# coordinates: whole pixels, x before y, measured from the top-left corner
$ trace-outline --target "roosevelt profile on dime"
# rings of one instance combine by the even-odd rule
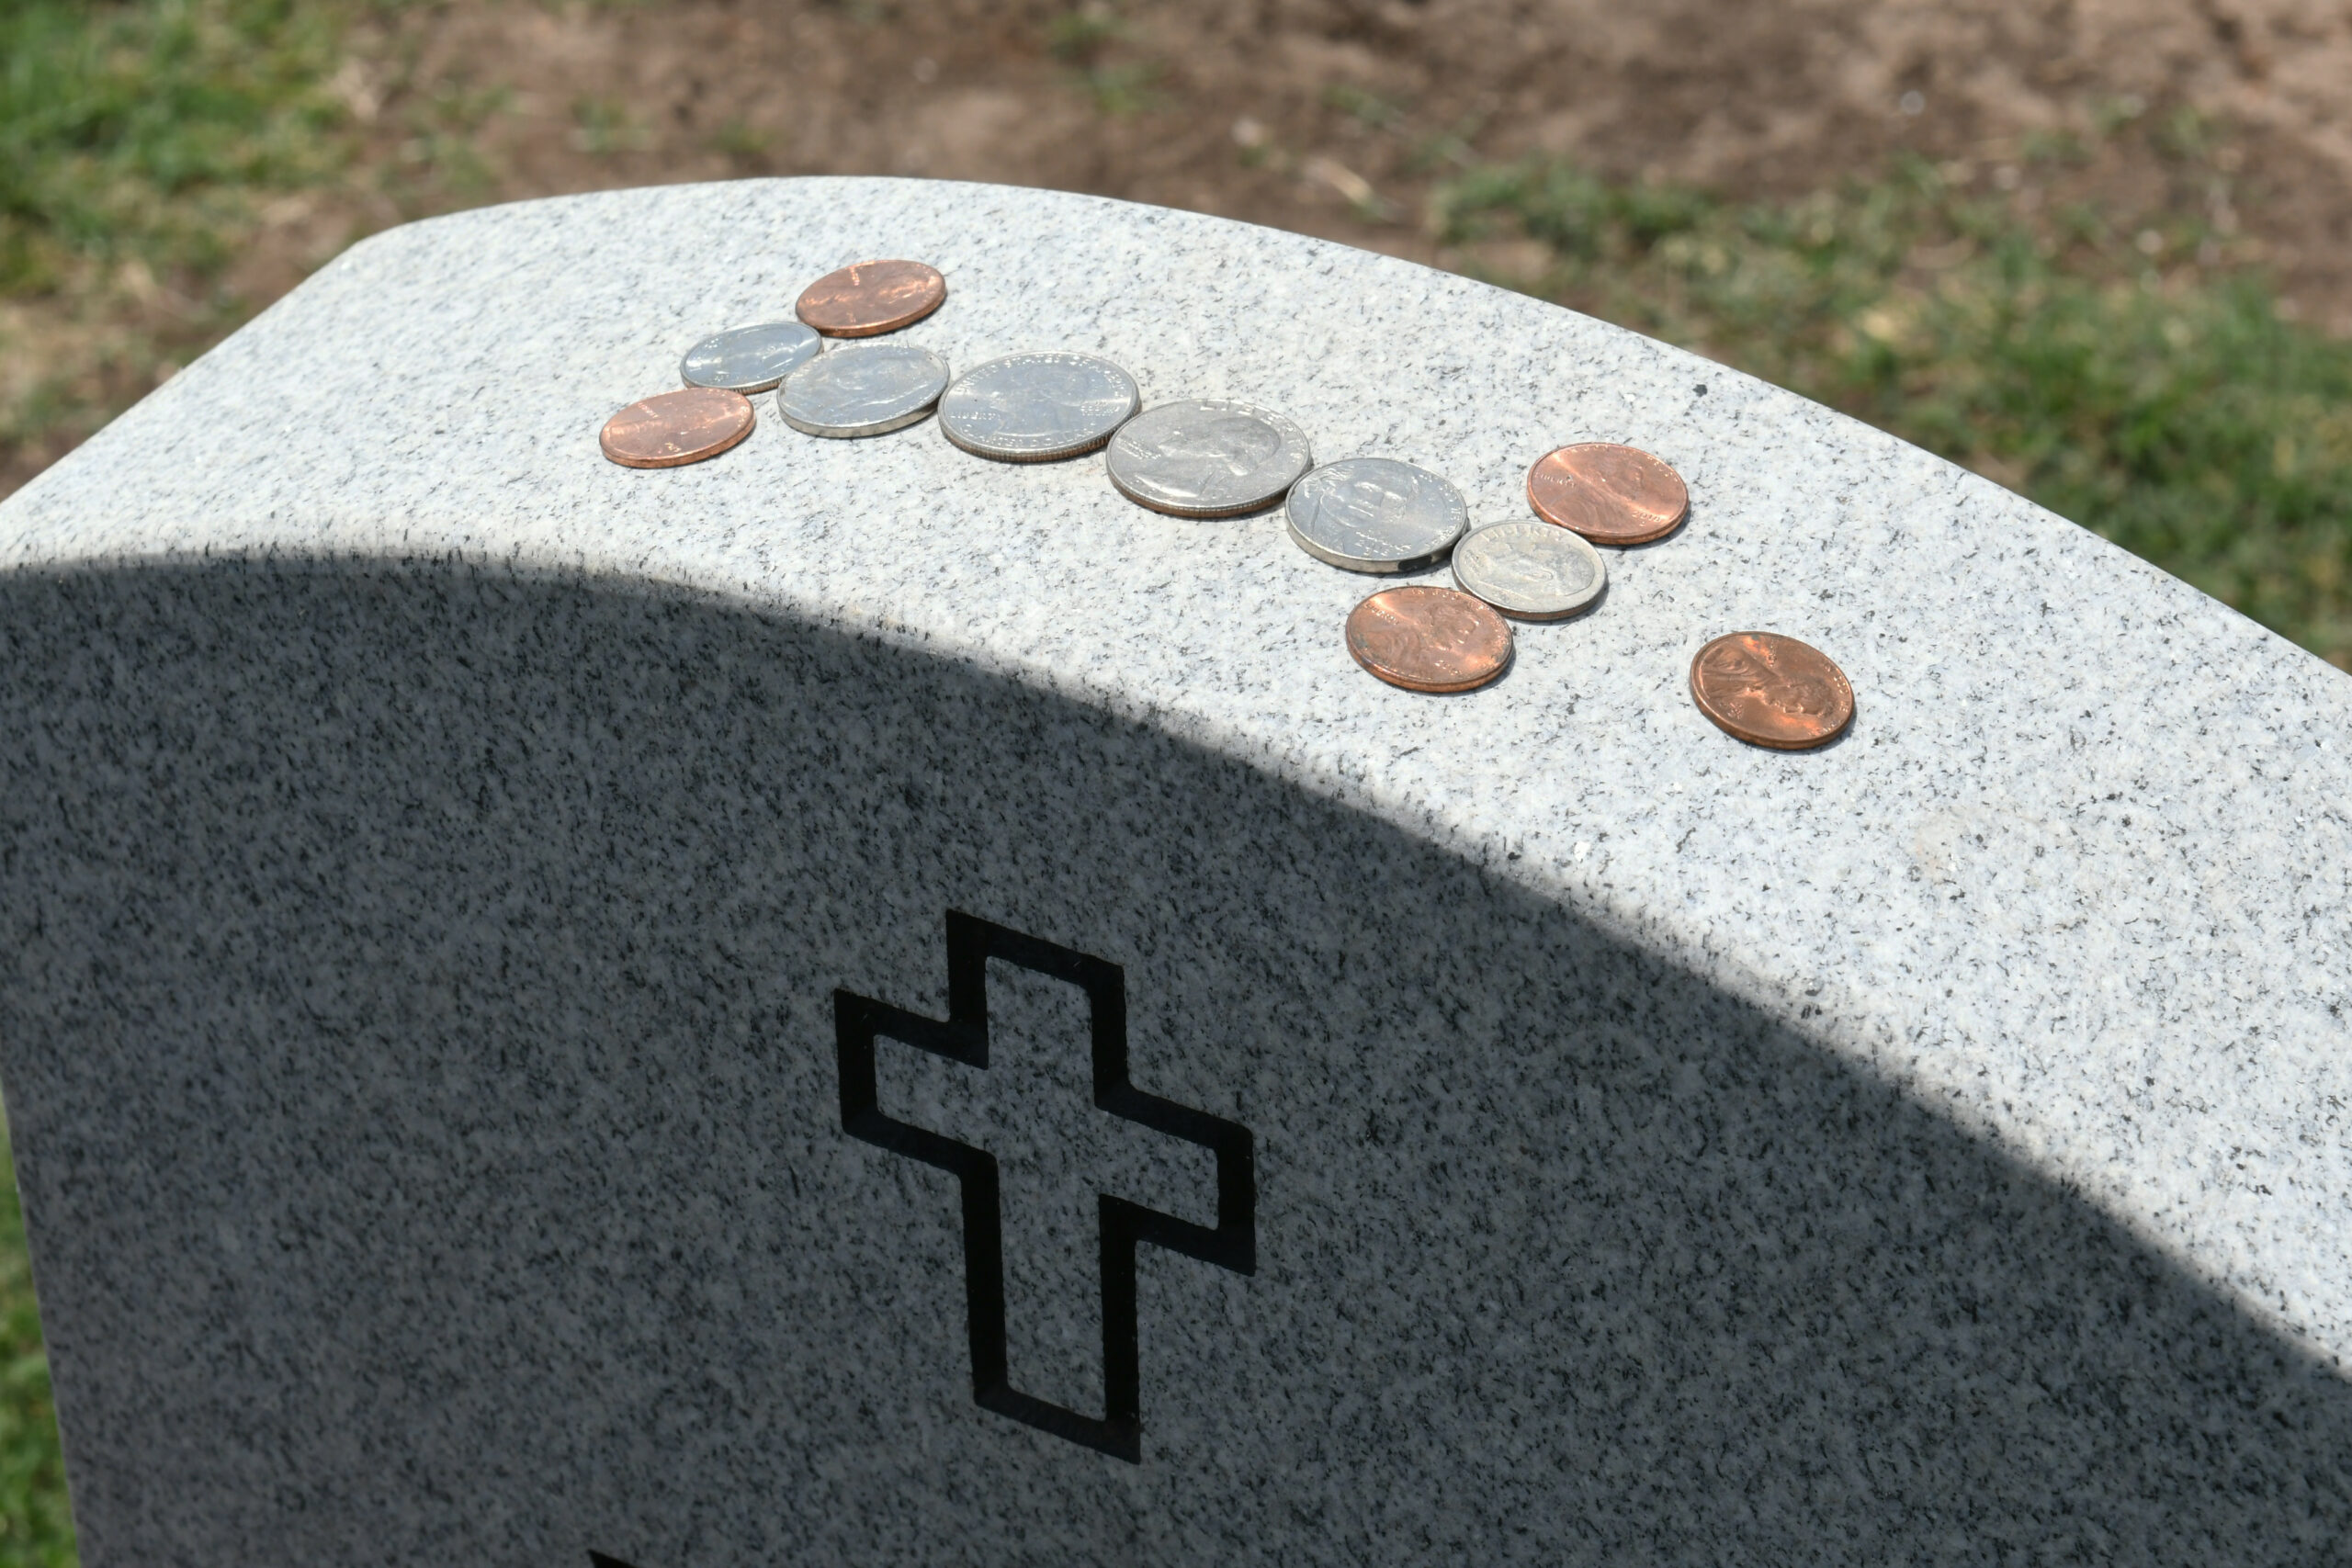
[[[1232,516],[1258,511],[1280,500],[1312,464],[1311,451],[1304,432],[1285,416],[1244,403],[1215,400],[1185,400],[1150,408],[1124,424],[1109,443],[1105,467],[1115,488],[1140,505],[1171,514],[1208,518]]]
[[[1474,529],[1453,549],[1452,563],[1456,584],[1510,616],[1532,621],[1565,619],[1595,604],[1606,583],[1606,569],[1597,549],[1575,532],[1544,522],[1515,519]]]

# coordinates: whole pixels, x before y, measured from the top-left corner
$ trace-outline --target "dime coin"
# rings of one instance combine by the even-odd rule
[[[1140,401],[1136,382],[1123,369],[1104,359],[1068,351],[1016,354],[984,363],[958,378],[940,401],[941,430],[954,445],[980,457],[1012,462],[1047,461],[1073,457],[1101,448],[1136,412]]]
[[[1404,586],[1383,591],[1364,600],[1351,614],[1345,626],[1348,650],[1364,669],[1386,682],[1418,692],[1452,693],[1476,689],[1499,676],[1510,661],[1513,637],[1507,622],[1479,599],[1456,590],[1430,586]]]
[[[1687,516],[1689,499],[1686,484],[1671,468],[1647,452],[1614,443],[1586,443],[1563,447],[1545,456],[1531,469],[1526,485],[1532,507],[1546,522],[1565,527],[1597,544],[1623,547],[1645,543],[1670,534]]]
[[[703,340],[686,354],[681,365],[681,378],[687,386],[728,389],[749,394],[772,389],[790,372],[818,354],[821,340],[814,331],[797,321],[763,323],[729,330]]]
[[[881,260],[856,264],[826,276],[808,287],[798,299],[796,309],[800,321],[829,337],[864,337],[892,332],[919,321],[937,309],[945,299],[945,282],[940,272],[925,264],[900,260]]]
[[[1285,417],[1237,401],[1181,400],[1148,409],[1122,426],[1108,446],[1107,466],[1112,483],[1132,501],[1157,511],[1183,516],[1224,517],[1257,511],[1278,500],[1312,464],[1306,434]]]
[[[816,358],[786,378],[777,395],[779,412],[794,429],[815,436],[849,437],[879,434],[914,423],[932,412],[950,378],[948,366],[942,356],[910,343],[847,345]]]
[[[618,412],[604,425],[599,440],[604,454],[615,463],[641,469],[684,466],[723,453],[743,440],[755,425],[752,404],[739,392],[718,389],[691,388],[649,397]]]
[[[1804,750],[1827,743],[1847,729],[1855,713],[1850,683],[1838,665],[1817,650],[1793,638],[1770,632],[1747,632],[1720,637],[1705,645],[1692,660],[1690,678],[1693,697],[1702,712],[1721,728],[1744,741],[1777,750]]]
[[[1370,572],[1402,572],[1420,570],[1443,559],[1467,527],[1467,506],[1459,491],[1442,478],[1410,464],[1383,457],[1354,457],[1314,468],[1291,488],[1284,508],[1292,537],[1310,555],[1343,569]]]
[[[1571,531],[1544,522],[1509,521],[1472,530],[1454,548],[1452,560],[1455,583],[1508,615],[1527,620],[1555,620],[1573,615],[1593,604],[1607,581],[1603,560],[1590,544]]]

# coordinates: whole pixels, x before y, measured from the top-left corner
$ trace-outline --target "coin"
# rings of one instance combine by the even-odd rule
[[[945,300],[945,281],[938,270],[921,263],[899,260],[863,262],[831,273],[808,288],[799,298],[795,310],[801,321],[822,334],[836,337],[865,337],[896,331],[929,315]]]
[[[1050,461],[1100,449],[1136,412],[1140,399],[1135,380],[1117,366],[1102,358],[1071,352],[1037,352],[1012,355],[984,363],[958,378],[940,401],[941,430],[956,446],[981,457],[1013,462]]]
[[[813,330],[797,321],[763,323],[722,332],[697,343],[681,361],[681,379],[689,387],[723,388],[752,394],[774,389],[787,374],[818,354],[821,340]]]
[[[914,423],[932,412],[950,378],[948,366],[939,355],[911,343],[847,345],[820,355],[786,378],[777,395],[779,412],[794,429],[815,436],[849,437],[879,434]]]
[[[1825,744],[1845,731],[1855,715],[1850,684],[1838,666],[1821,652],[1794,638],[1770,632],[1744,632],[1718,637],[1705,645],[1693,659],[1690,677],[1692,694],[1702,712],[1721,728],[1745,741],[1776,750],[1803,750]]]
[[[1417,692],[1450,693],[1472,690],[1497,679],[1510,664],[1513,637],[1507,621],[1474,595],[1443,587],[1414,585],[1384,590],[1361,602],[1347,618],[1346,637],[1349,651],[1364,669],[1386,682]]]
[[[1561,447],[1540,459],[1530,471],[1526,488],[1536,515],[1598,544],[1623,547],[1645,543],[1670,534],[1687,516],[1689,499],[1686,484],[1671,468],[1647,452],[1614,443],[1586,443]]]
[[[1112,483],[1131,500],[1157,511],[1185,516],[1220,518],[1256,511],[1281,498],[1312,463],[1306,434],[1284,416],[1238,402],[1194,400],[1161,404],[1129,420],[1110,441],[1106,462]]]
[[[723,453],[743,440],[754,426],[755,417],[752,403],[739,392],[718,389],[690,388],[650,397],[623,409],[605,423],[599,438],[603,453],[615,463],[640,469],[684,466]]]
[[[1293,485],[1284,506],[1291,536],[1307,553],[1329,563],[1359,572],[1417,571],[1443,559],[1467,527],[1467,506],[1458,490],[1440,476],[1399,460],[1355,457],[1317,468]]]
[[[1452,561],[1455,583],[1508,615],[1527,620],[1559,620],[1591,606],[1605,586],[1606,571],[1600,557],[1589,543],[1569,530],[1545,523],[1516,520],[1474,529],[1453,548]]]

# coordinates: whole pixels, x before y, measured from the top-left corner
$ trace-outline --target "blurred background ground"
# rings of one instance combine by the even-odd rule
[[[1051,186],[1199,209],[1332,237],[1548,295],[1781,382],[1939,450],[2134,549],[2341,665],[2352,665],[2352,0],[703,0],[691,4],[346,0],[0,0],[0,493],[20,483],[356,238],[403,220],[495,200],[662,181],[822,173],[891,173]],[[0,1563],[71,1562],[37,1328],[21,1250],[0,1223]]]

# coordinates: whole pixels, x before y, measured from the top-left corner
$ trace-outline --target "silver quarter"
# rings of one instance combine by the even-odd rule
[[[1098,450],[1136,411],[1140,400],[1135,380],[1117,366],[1099,357],[1070,352],[1022,353],[986,362],[958,378],[940,400],[941,431],[957,446],[981,457],[1013,462],[1050,461]]]
[[[1591,545],[1569,529],[1541,521],[1517,520],[1484,526],[1468,534],[1453,551],[1453,570],[1457,585],[1510,616],[1529,620],[1559,620],[1588,608],[1600,594],[1607,578],[1602,558]]]
[[[943,356],[915,344],[899,342],[843,344],[812,360],[786,378],[777,395],[779,412],[789,425],[805,434],[831,438],[876,435],[915,423],[934,409],[949,380],[949,367]]]
[[[1220,517],[1257,511],[1280,499],[1311,465],[1311,452],[1303,430],[1282,415],[1235,401],[1183,400],[1153,407],[1125,423],[1109,443],[1106,463],[1113,484],[1132,501],[1155,510],[1183,516]]]
[[[1442,561],[1468,527],[1468,511],[1462,494],[1442,477],[1408,463],[1383,457],[1352,457],[1325,465],[1306,475],[1290,490],[1285,509],[1291,536],[1306,551],[1324,561],[1351,570],[1387,573],[1419,570]]]
[[[818,355],[822,340],[813,330],[796,321],[756,324],[719,333],[695,344],[681,362],[680,376],[686,386],[730,389],[748,394],[766,391],[777,386],[792,371]]]

